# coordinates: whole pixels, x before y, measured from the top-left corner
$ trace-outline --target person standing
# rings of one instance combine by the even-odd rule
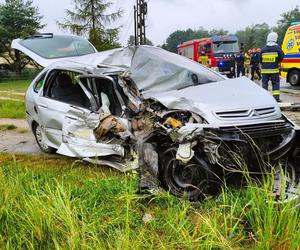
[[[242,49],[239,54],[236,55],[235,60],[237,68],[237,76],[235,77],[240,77],[240,74],[242,74],[242,76],[245,76],[245,60]]]
[[[209,61],[209,57],[207,55],[204,50],[202,52],[201,50],[200,56],[198,58],[198,62],[203,65],[207,67],[211,66],[210,65]]]
[[[261,80],[260,65],[259,66],[260,62],[260,58],[261,52],[260,54],[260,49],[256,49],[256,51],[251,58],[251,63],[250,61],[251,69],[251,80],[253,81],[255,78],[255,74],[257,74],[259,82]]]
[[[250,75],[250,70],[251,54],[251,49],[250,49],[245,53],[244,57],[244,61],[245,73],[247,76],[248,78]]]
[[[268,90],[268,84],[271,79],[272,85],[272,93],[274,97],[277,102],[280,102],[280,79],[279,72],[280,74],[279,65],[284,58],[284,54],[282,50],[278,45],[277,42],[278,38],[278,34],[274,32],[272,32],[268,35],[267,39],[267,43],[265,47],[263,47],[261,54],[260,61],[262,65],[262,87],[267,90]]]

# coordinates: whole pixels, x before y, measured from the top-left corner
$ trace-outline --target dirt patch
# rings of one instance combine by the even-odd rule
[[[25,129],[30,130],[29,126],[26,120],[24,119],[15,119],[5,118],[1,118],[0,121],[0,125],[2,125],[11,124],[19,128],[21,128]]]
[[[0,147],[0,151],[5,152],[21,153],[32,154],[42,154],[41,150],[39,148],[36,143],[35,139],[31,132],[21,133],[23,134],[13,131],[4,131],[0,132],[0,138],[1,142]]]
[[[9,124],[16,126],[19,130],[10,130],[0,131],[0,140],[1,142],[0,147],[0,151],[3,152],[21,153],[32,154],[42,154],[41,150],[40,150],[30,129],[25,119],[0,119],[0,125],[4,125]],[[18,131],[20,130],[24,131],[21,133]]]

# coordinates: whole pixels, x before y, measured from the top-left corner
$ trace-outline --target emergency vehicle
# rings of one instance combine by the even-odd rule
[[[284,59],[281,64],[281,73],[282,77],[285,77],[289,83],[293,86],[300,85],[300,23],[296,22],[291,24],[287,31],[282,45],[282,49],[284,53],[285,54]]]
[[[230,77],[234,76],[235,66],[235,56],[239,51],[239,47],[238,40],[237,36],[233,35],[223,35],[221,36],[215,36],[208,38],[197,39],[189,41],[183,43],[178,46],[178,54],[179,54],[188,58],[195,61],[198,61],[198,57],[201,55],[201,51],[204,51],[207,56],[208,56],[211,68],[221,73]]]

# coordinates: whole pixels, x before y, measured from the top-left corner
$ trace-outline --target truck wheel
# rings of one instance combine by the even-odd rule
[[[36,122],[33,126],[33,132],[37,143],[40,149],[45,153],[52,154],[56,152],[56,149],[53,148],[48,146],[44,141],[44,136],[41,129],[40,124],[39,126]]]
[[[293,86],[295,86],[300,85],[300,74],[298,70],[293,70],[289,73],[288,82]]]
[[[177,148],[173,147],[166,150],[160,155],[160,179],[162,184],[164,188],[172,194],[178,197],[185,197],[191,201],[195,201],[200,200],[204,198],[208,195],[214,195],[219,191],[220,183],[218,180],[216,173],[213,172],[208,163],[204,160],[196,156],[186,165],[183,165],[180,161],[176,160],[176,156]]]

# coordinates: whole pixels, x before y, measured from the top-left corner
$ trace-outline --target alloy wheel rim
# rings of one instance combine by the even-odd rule
[[[45,144],[42,132],[39,125],[38,127],[37,125],[36,132],[36,137],[39,145],[45,150],[49,149],[47,148],[49,147]]]

